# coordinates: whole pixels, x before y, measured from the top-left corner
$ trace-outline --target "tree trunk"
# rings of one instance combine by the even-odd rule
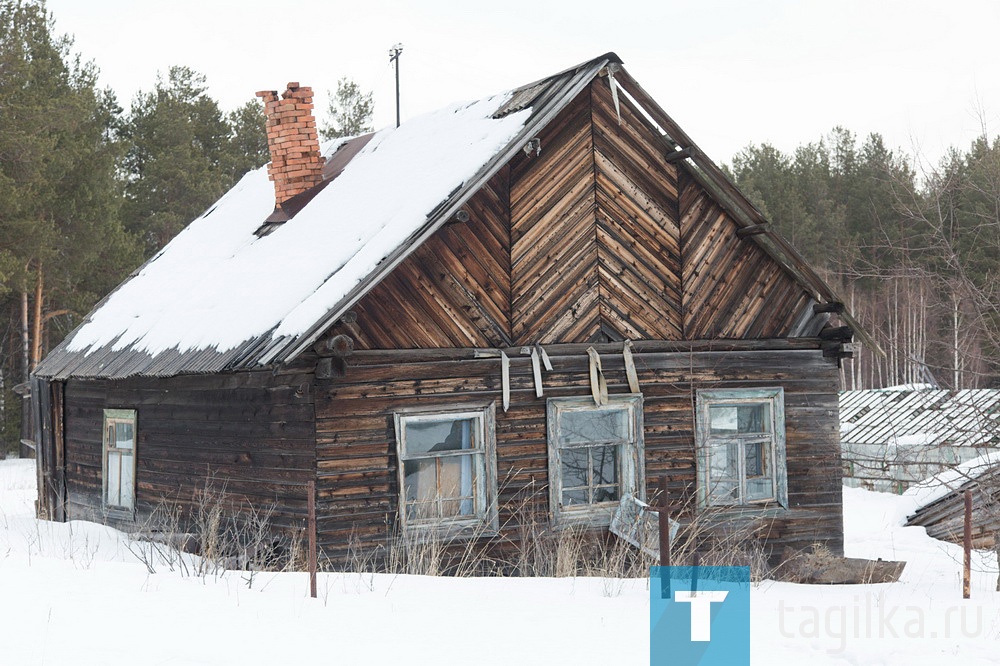
[[[41,359],[42,351],[42,335],[44,322],[42,317],[43,303],[44,284],[42,264],[39,260],[36,267],[36,281],[34,299],[32,334],[31,361],[31,370],[33,371]]]
[[[28,295],[26,291],[22,291],[21,298],[21,324],[22,346],[23,380],[25,382],[29,381],[32,368],[30,360],[29,310],[28,305]]]

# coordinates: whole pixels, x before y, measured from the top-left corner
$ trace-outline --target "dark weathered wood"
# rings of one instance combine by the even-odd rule
[[[825,302],[823,303],[816,303],[813,307],[814,314],[831,313],[839,314],[845,311],[845,307],[843,303],[839,302]]]
[[[765,233],[767,233],[769,229],[768,225],[764,224],[758,224],[745,227],[737,228],[736,233],[737,237],[742,239],[748,237]]]
[[[665,160],[669,163],[676,163],[693,156],[695,153],[695,149],[690,146],[669,152],[665,156]]]
[[[321,340],[313,345],[313,349],[315,353],[322,357],[332,356],[339,357],[345,357],[350,355],[354,349],[354,341],[349,335],[341,334],[337,334]]]
[[[641,349],[677,349],[676,345],[637,344],[633,350],[638,379],[643,392],[646,483],[652,489],[662,475],[667,478],[667,500],[673,504],[689,502],[695,479],[693,401],[696,388],[757,388],[781,385],[785,391],[789,511],[773,519],[772,536],[776,547],[804,548],[814,541],[826,541],[835,552],[842,549],[839,430],[836,367],[824,360],[815,340],[811,350],[793,348],[789,341],[777,340],[769,351],[761,341],[740,343],[738,351],[692,351],[646,351]],[[318,383],[316,393],[319,524],[319,542],[334,561],[347,556],[347,544],[361,532],[375,544],[383,541],[392,533],[398,500],[395,447],[392,413],[399,408],[500,400],[499,359],[471,358],[473,350],[464,350],[464,359],[437,360],[418,350],[407,353],[357,352],[345,379]],[[589,364],[583,345],[546,346],[554,369],[543,374],[545,397],[536,398],[530,357],[511,354],[511,406],[507,414],[498,409],[496,424],[497,471],[501,521],[500,552],[515,545],[524,516],[516,509],[525,498],[537,496],[544,513],[548,479],[545,398],[589,395]],[[620,345],[598,345],[610,393],[628,393],[628,379]]]
[[[101,503],[102,483],[102,433],[104,408],[136,408],[139,426],[136,447],[137,520],[141,520],[161,502],[176,502],[187,511],[193,509],[196,494],[208,484],[237,504],[243,501],[261,509],[274,506],[273,523],[277,529],[301,529],[306,513],[305,486],[315,475],[315,434],[311,377],[304,374],[278,375],[268,372],[227,375],[82,381],[70,380],[66,385],[65,435],[67,474],[67,519],[104,519]]]
[[[853,338],[854,332],[850,326],[840,326],[838,327],[828,327],[821,330],[819,334],[820,339],[836,341],[840,342],[849,341]]]

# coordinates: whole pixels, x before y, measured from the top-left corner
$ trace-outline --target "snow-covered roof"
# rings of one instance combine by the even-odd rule
[[[978,479],[990,470],[995,469],[1000,462],[1000,450],[993,450],[942,472],[906,490],[903,495],[912,499],[917,511],[959,490]]]
[[[268,234],[256,234],[274,208],[274,193],[263,169],[251,173],[106,298],[34,371],[41,378],[162,376],[259,368],[292,360],[309,347],[375,285],[453,216],[477,191],[608,67],[608,82],[662,133],[665,150],[680,150],[688,159],[678,164],[723,207],[740,227],[759,227],[765,219],[720,170],[620,66],[619,56],[609,53],[552,76],[477,102],[454,105],[378,133],[353,157],[354,144],[338,155],[333,144],[325,149],[344,168],[316,187],[315,196],[290,220]],[[840,302],[836,295],[780,235],[770,232],[749,236],[817,302]],[[821,328],[829,314],[817,314],[802,322],[803,331]],[[863,338],[868,339],[846,311],[839,315]],[[615,82],[626,79],[634,95]]]
[[[254,234],[274,208],[274,191],[264,167],[248,174],[212,208],[188,226],[133,278],[119,288],[70,339],[66,349],[76,352],[111,344],[113,349],[135,348],[155,356],[176,346],[181,352],[212,347],[223,352],[271,331],[274,337],[301,335],[377,267],[379,263],[420,228],[431,211],[474,174],[521,130],[531,111],[526,109],[498,119],[491,116],[508,99],[509,93],[470,104],[455,105],[414,119],[399,127],[378,132],[343,171],[290,221],[262,238]]]
[[[250,173],[104,300],[70,336],[35,371],[42,377],[164,375],[258,366],[292,357],[347,310],[365,291],[457,211],[464,201],[609,63],[618,57],[608,54],[541,81],[478,101],[453,105],[376,133],[336,178],[327,184],[293,219],[263,237],[255,234],[274,208],[274,191],[264,167]],[[323,149],[329,158],[342,143],[333,143]]]

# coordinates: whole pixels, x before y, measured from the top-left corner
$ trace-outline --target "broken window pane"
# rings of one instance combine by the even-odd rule
[[[456,451],[473,448],[472,436],[473,428],[473,419],[464,419],[458,420],[448,419],[439,421],[431,420],[414,420],[407,423],[405,429],[406,447],[408,455],[418,455],[422,453],[448,451]]]
[[[473,515],[475,511],[474,495],[477,482],[473,453],[449,457],[435,457],[404,461],[404,498],[408,504],[408,518],[441,518],[468,515]]]
[[[745,445],[745,451],[746,457],[745,468],[747,477],[758,477],[765,474],[765,442],[747,442]]]

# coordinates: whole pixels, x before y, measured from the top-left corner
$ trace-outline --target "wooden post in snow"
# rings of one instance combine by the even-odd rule
[[[658,513],[659,543],[661,573],[661,598],[670,598],[670,579],[663,567],[669,567],[671,559],[670,526],[668,511],[667,496],[667,476],[661,476],[659,483]]]
[[[963,541],[964,555],[963,578],[963,599],[970,599],[971,593],[971,553],[972,539],[971,535],[972,527],[972,496],[970,490],[964,490],[964,530]]]
[[[310,583],[310,595],[313,599],[317,597],[317,553],[315,491],[315,481],[311,480],[308,483],[308,498],[307,502],[308,512],[308,564]]]

